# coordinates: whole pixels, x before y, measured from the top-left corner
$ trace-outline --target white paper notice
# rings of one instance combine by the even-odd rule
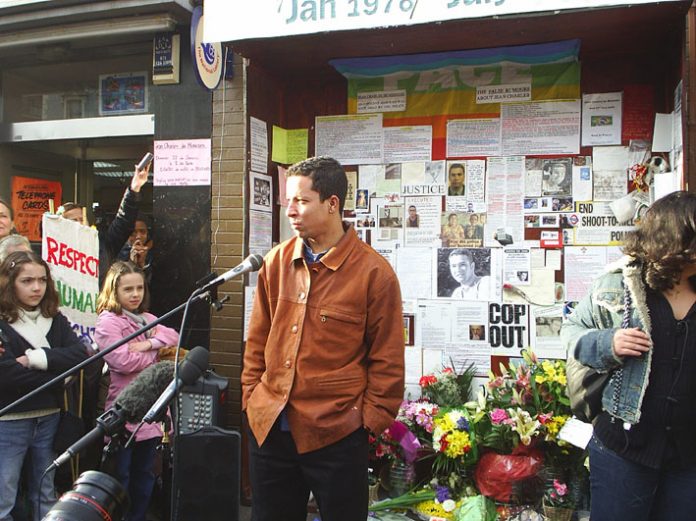
[[[530,248],[518,247],[511,246],[503,248],[503,284],[510,284],[516,286],[527,286],[531,284],[531,252]]]
[[[389,91],[376,91],[358,92],[357,97],[357,113],[361,114],[368,113],[397,112],[406,110],[407,102],[407,95],[405,90],[393,90]]]
[[[580,145],[581,105],[580,100],[555,100],[551,101],[516,103],[506,103],[501,105],[501,118],[502,156],[521,155],[578,154]]]
[[[431,248],[410,248],[405,252],[397,256],[397,261],[396,272],[400,281],[404,282],[401,286],[402,299],[420,299],[430,297],[432,290],[432,277],[431,273],[432,267],[432,252]]]
[[[392,163],[412,161],[430,161],[432,156],[432,126],[418,126],[388,127],[384,128],[384,163]]]
[[[666,114],[656,113],[655,117],[652,148],[652,152],[669,152],[672,147],[673,138],[672,134],[673,130],[673,114]]]
[[[562,323],[562,305],[556,305],[547,307],[531,306],[531,310],[533,319],[530,321],[532,346],[535,354],[541,358],[545,358],[566,359],[566,352],[561,342],[560,335],[560,331]]]
[[[316,156],[330,156],[344,165],[371,164],[379,164],[383,162],[383,143],[382,114],[366,114],[362,115],[350,115],[320,116],[316,117],[315,142]]]
[[[500,118],[483,118],[477,119],[451,120],[447,122],[446,154],[448,158],[464,157],[495,156],[500,155]]]
[[[583,95],[582,130],[582,146],[588,146],[621,144],[622,118],[622,92],[587,94]]]
[[[434,161],[420,162],[406,162],[401,164],[401,193],[406,196],[410,195],[433,196],[441,196],[447,194],[445,167],[445,161]]]
[[[196,139],[188,140],[154,141],[154,176],[153,185],[158,186],[203,186],[211,184],[211,139]]]
[[[440,236],[440,228],[442,196],[424,196],[422,197],[404,197],[404,206],[406,210],[406,215],[404,219],[404,245],[408,247],[413,246],[437,246],[441,244]]]
[[[488,177],[486,187],[488,206],[486,229],[484,236],[484,246],[500,246],[494,238],[494,234],[500,227],[513,237],[513,243],[521,243],[524,239],[523,193],[524,189],[524,157],[520,156],[498,157],[488,159],[487,168]]]
[[[246,286],[244,289],[244,327],[243,340],[246,341],[248,337],[248,330],[253,304],[256,287]]]
[[[264,255],[272,248],[272,213],[262,212],[264,211],[249,210],[249,248]]]
[[[418,384],[420,378],[423,374],[422,363],[422,348],[419,346],[406,346],[404,355],[405,367],[405,382],[408,384]]]
[[[566,301],[579,301],[588,293],[595,278],[604,272],[607,265],[621,256],[620,248],[612,247],[604,247],[566,246],[565,251],[565,270],[564,270],[566,294]]]
[[[266,173],[268,169],[268,135],[266,122],[250,116],[250,142],[251,170],[257,172]]]
[[[579,157],[573,158],[572,175],[572,195],[574,201],[588,201],[593,199],[593,189],[592,166],[591,157]]]
[[[425,347],[431,347],[440,348],[450,342],[452,327],[452,307],[448,302],[429,300],[419,300],[418,317],[416,331],[416,344]],[[425,362],[424,364],[424,371],[426,371]]]

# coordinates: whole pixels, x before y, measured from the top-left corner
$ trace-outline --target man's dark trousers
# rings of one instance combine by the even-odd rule
[[[259,447],[252,433],[249,431],[250,476],[252,491],[252,521],[306,521],[310,489],[316,498],[322,521],[364,521],[368,516],[368,488],[367,475],[369,446],[367,431],[362,428],[333,444],[305,454],[298,454],[291,433],[280,429],[280,421],[276,421],[263,445]]]

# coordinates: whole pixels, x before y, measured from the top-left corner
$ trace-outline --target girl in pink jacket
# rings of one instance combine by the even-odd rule
[[[129,262],[117,261],[109,269],[97,301],[98,320],[96,325],[95,340],[100,349],[108,347],[156,319],[155,315],[145,312],[148,302],[148,290],[142,269]],[[126,521],[145,521],[147,510],[155,481],[153,467],[157,446],[163,433],[158,423],[143,425],[136,435],[135,440],[127,449],[121,448],[116,456],[116,476],[128,491],[131,499],[131,508]],[[110,370],[111,380],[105,406],[106,410],[110,408],[118,395],[145,368],[157,362],[159,348],[177,345],[179,337],[174,329],[158,325],[104,356]],[[136,426],[129,423],[126,428],[132,432]]]

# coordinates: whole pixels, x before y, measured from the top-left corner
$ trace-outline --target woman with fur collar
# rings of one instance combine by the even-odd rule
[[[678,191],[655,202],[624,246],[625,258],[595,281],[589,294],[580,302],[562,330],[561,336],[570,356],[600,372],[612,372],[611,377],[603,392],[602,404],[603,412],[594,420],[594,434],[590,444],[591,517],[593,521],[622,519],[641,520],[692,520],[696,506],[696,446],[693,442],[696,425],[696,286],[696,195]],[[626,307],[628,323],[622,323]]]
[[[58,311],[59,299],[47,263],[33,252],[13,252],[0,265],[0,407],[4,407],[87,358],[87,350],[74,333],[66,318]],[[0,418],[0,521],[11,520],[11,512],[15,503],[20,476],[25,456],[30,455],[27,497],[31,501],[34,521],[42,520],[55,501],[53,470],[42,479],[42,475],[54,459],[53,442],[58,425],[62,388],[58,386],[44,391],[24,402]]]

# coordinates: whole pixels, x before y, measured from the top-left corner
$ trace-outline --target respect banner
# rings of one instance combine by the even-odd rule
[[[92,343],[97,318],[96,303],[99,290],[99,251],[97,230],[45,212],[42,221],[43,232],[42,243],[42,258],[51,266],[51,274],[55,282],[60,299],[60,310],[68,319],[78,337]]]

